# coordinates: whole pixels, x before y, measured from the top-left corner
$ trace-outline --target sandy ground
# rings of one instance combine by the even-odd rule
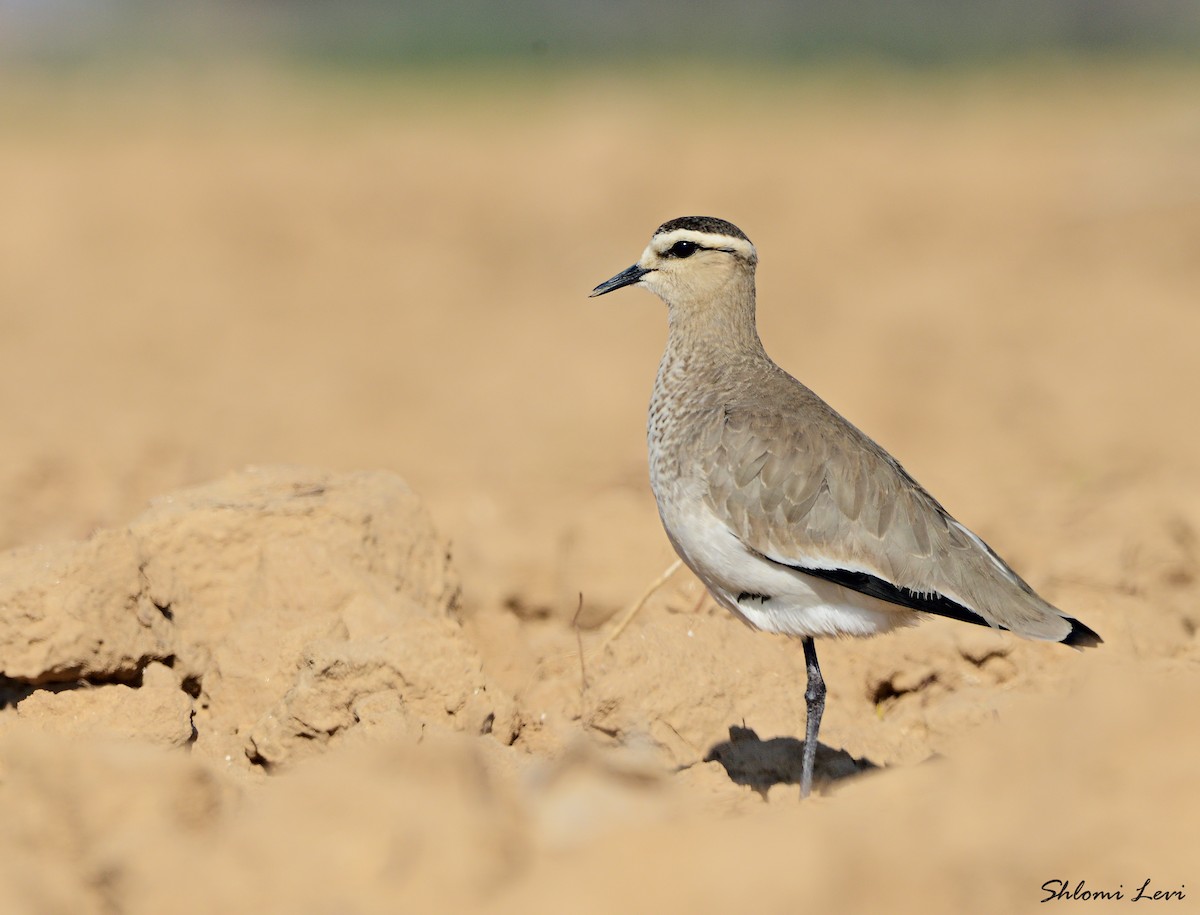
[[[641,78],[545,76],[460,84],[430,75],[338,82],[253,73],[5,81],[0,95],[0,517],[0,816],[0,909],[7,912],[789,911],[1012,912],[1037,909],[1049,891],[1176,892],[1160,909],[1191,911],[1200,899],[1200,602],[1200,131],[1200,75],[1163,69],[1057,70],[918,78],[862,73],[712,77],[684,68]],[[869,433],[1052,600],[1102,633],[1106,645],[1083,654],[936,620],[893,637],[820,646],[830,694],[821,755],[828,770],[879,766],[801,803],[792,780],[804,716],[799,645],[745,630],[680,572],[609,645],[614,618],[672,559],[645,480],[644,407],[666,331],[662,306],[641,290],[588,302],[588,289],[635,260],[657,223],[690,212],[734,220],[759,246],[760,329],[771,354]]]

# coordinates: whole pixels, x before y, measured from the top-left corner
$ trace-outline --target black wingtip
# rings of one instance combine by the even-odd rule
[[[1103,643],[1103,639],[1093,630],[1077,619],[1066,617],[1067,621],[1071,624],[1071,631],[1061,640],[1062,644],[1078,648],[1084,648],[1095,647]]]

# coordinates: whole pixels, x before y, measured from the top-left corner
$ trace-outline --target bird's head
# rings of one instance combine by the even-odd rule
[[[638,262],[595,288],[590,295],[596,297],[628,285],[641,285],[657,295],[672,308],[718,301],[724,296],[748,286],[752,295],[754,271],[757,261],[756,249],[745,234],[735,225],[717,218],[689,216],[670,220],[657,229]]]

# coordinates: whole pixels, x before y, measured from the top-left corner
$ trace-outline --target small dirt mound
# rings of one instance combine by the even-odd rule
[[[86,541],[19,550],[0,558],[0,646],[8,716],[62,733],[138,734],[164,746],[192,742],[194,753],[236,765],[269,767],[315,753],[357,729],[383,728],[412,733],[428,727],[493,735],[509,742],[518,730],[513,705],[483,674],[478,656],[454,617],[459,586],[447,552],[419,498],[395,475],[379,472],[340,474],[292,468],[254,468],[160,499],[125,529],[100,531]]]

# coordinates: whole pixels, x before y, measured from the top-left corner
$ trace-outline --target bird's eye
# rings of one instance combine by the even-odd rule
[[[666,252],[671,256],[681,258],[688,258],[700,248],[696,243],[689,241],[678,241]]]

